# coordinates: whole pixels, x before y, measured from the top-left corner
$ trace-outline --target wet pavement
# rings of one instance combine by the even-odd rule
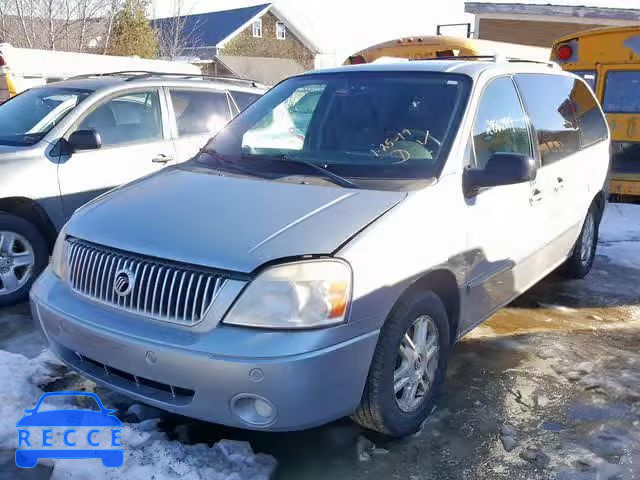
[[[402,440],[390,440],[361,429],[346,419],[310,431],[278,434],[249,432],[226,428],[146,408],[130,408],[130,400],[111,393],[70,372],[63,372],[55,383],[45,389],[95,389],[108,407],[117,408],[119,418],[129,421],[161,416],[159,427],[173,439],[188,443],[213,443],[223,438],[248,440],[255,451],[272,454],[279,462],[274,478],[283,480],[342,479],[491,479],[630,480],[640,478],[640,270],[612,264],[606,257],[598,256],[592,273],[584,280],[568,282],[551,275],[458,344],[453,353],[444,394],[420,433]],[[32,326],[28,310],[24,305],[0,311],[0,348],[31,357],[37,355],[44,344]],[[27,472],[18,472],[18,478],[27,478]]]

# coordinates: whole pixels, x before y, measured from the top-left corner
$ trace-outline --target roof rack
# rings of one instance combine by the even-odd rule
[[[465,56],[447,56],[430,58],[420,59],[411,59],[411,61],[423,61],[446,60],[488,60],[496,62],[521,63],[531,63],[535,64],[546,65],[551,68],[555,68],[559,66],[553,61],[545,61],[529,59],[524,59],[512,57],[506,57],[499,55],[469,55]]]
[[[130,81],[141,80],[156,77],[173,77],[185,79],[198,79],[217,80],[240,85],[247,84],[254,87],[264,86],[256,81],[251,79],[237,78],[233,77],[217,76],[202,74],[164,72],[142,71],[133,70],[131,71],[121,71],[102,73],[85,74],[72,77],[69,79],[79,79],[96,77],[125,76],[129,76],[125,81]]]

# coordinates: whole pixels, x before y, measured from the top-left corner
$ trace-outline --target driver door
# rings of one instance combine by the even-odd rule
[[[159,170],[174,163],[175,151],[168,129],[166,107],[158,89],[145,89],[120,93],[103,101],[86,113],[67,134],[67,140],[73,132],[81,130],[94,130],[100,136],[102,144],[98,149],[77,151],[61,157],[58,169],[58,176],[64,211],[68,217],[78,208],[96,196],[108,190]]]

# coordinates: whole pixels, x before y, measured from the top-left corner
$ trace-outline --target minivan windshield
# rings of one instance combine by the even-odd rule
[[[463,75],[427,72],[341,72],[298,76],[282,82],[249,107],[208,143],[196,161],[219,168],[236,166],[236,170],[277,173],[276,179],[284,179],[293,175],[319,176],[344,186],[370,181],[391,181],[394,185],[403,180],[422,180],[437,177],[446,158],[469,95],[471,79]]]
[[[0,105],[0,145],[21,146],[33,145],[41,139],[74,108],[92,93],[92,90],[65,88],[50,86],[28,90]]]

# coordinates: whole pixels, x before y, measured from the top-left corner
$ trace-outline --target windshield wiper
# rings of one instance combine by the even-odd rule
[[[239,165],[239,163],[228,158],[227,158],[213,149],[207,148],[202,148],[199,153],[204,153],[216,160],[218,162],[226,165],[233,169],[251,176],[261,178],[265,178],[252,170]]]
[[[270,155],[248,154],[244,153],[241,158],[253,158],[270,160],[275,161],[289,162],[304,165],[313,170],[322,174],[326,178],[330,180],[335,184],[345,188],[349,188],[360,189],[361,187],[352,181],[329,170],[327,165],[325,164],[320,165],[313,162],[285,154],[279,155]]]

